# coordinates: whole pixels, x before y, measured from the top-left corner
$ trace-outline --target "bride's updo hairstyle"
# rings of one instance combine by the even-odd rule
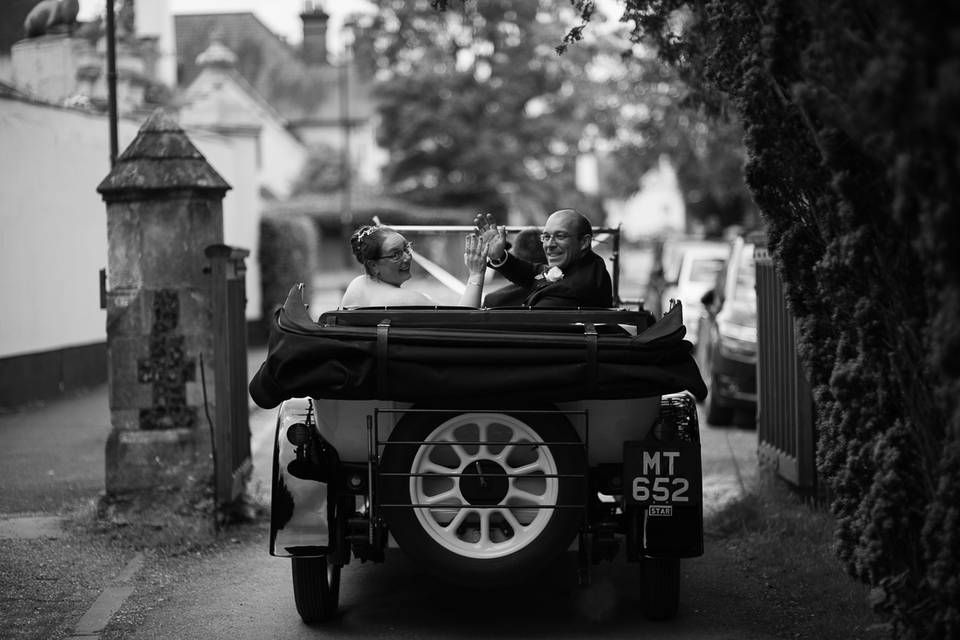
[[[366,269],[368,260],[376,260],[379,255],[381,246],[386,232],[391,231],[388,227],[371,225],[364,225],[356,230],[352,235],[350,239],[350,243],[353,254],[361,265]]]

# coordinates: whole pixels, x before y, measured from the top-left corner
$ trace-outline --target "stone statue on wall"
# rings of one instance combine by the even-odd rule
[[[27,15],[24,23],[25,35],[28,38],[39,36],[59,30],[65,27],[68,30],[76,24],[79,7],[79,0],[40,0]]]

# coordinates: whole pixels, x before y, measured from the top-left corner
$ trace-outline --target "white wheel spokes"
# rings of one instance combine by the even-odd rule
[[[503,509],[501,512],[508,524],[515,530],[523,530],[525,527],[517,519],[512,510],[508,509]]]
[[[478,544],[481,547],[485,548],[489,545],[490,539],[490,518],[491,514],[489,509],[479,511],[478,515],[480,516],[480,528]]]
[[[507,495],[507,499],[514,498],[518,498],[531,505],[538,505],[542,502],[543,496],[542,494],[536,494],[517,488],[515,485]]]
[[[440,475],[445,475],[455,470],[449,467],[437,464],[429,460],[426,460],[420,469],[418,473],[434,473]]]
[[[455,488],[447,491],[440,493],[423,497],[423,503],[430,505],[435,505],[448,501],[447,504],[462,504],[462,499],[459,492]]]
[[[537,461],[517,467],[508,467],[511,474],[519,475],[523,476],[533,474],[537,472],[542,472],[544,471],[543,467],[545,466],[542,459],[538,459]]]
[[[450,444],[446,445],[452,450],[461,461],[462,465],[475,458],[467,452],[462,445],[458,444],[453,440],[446,440],[443,442],[449,442]]]
[[[460,509],[451,521],[451,522],[443,527],[446,530],[455,532],[458,528],[472,511],[464,508],[465,509]]]
[[[476,421],[478,434],[477,441],[484,444],[478,445],[478,458],[489,458],[490,456],[488,446],[486,443],[488,438],[490,421],[489,419],[479,419]]]
[[[425,530],[438,544],[456,553],[469,557],[497,557],[510,554],[527,545],[544,530],[553,513],[559,491],[556,466],[552,453],[535,431],[525,423],[511,416],[494,413],[459,414],[437,427],[425,440],[429,445],[420,448],[411,465],[412,476],[410,482],[411,501],[421,506],[413,509]]]

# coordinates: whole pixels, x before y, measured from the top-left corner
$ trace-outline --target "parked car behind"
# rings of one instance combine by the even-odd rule
[[[683,313],[687,339],[696,344],[698,335],[699,321],[704,309],[701,300],[704,294],[715,286],[718,274],[722,269],[730,251],[729,243],[721,242],[707,242],[688,245],[682,248],[673,281],[668,281],[662,295],[661,309],[665,311],[670,309],[671,298],[683,303]]]
[[[728,258],[722,270],[718,273],[715,286],[702,297],[703,308],[697,341],[697,360],[708,387],[705,409],[707,423],[725,426],[733,421],[735,411],[742,410],[756,414],[756,376],[757,348],[754,244],[750,236],[740,235],[730,246]]]

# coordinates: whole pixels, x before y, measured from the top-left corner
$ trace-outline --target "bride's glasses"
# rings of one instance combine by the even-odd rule
[[[406,258],[412,257],[412,243],[406,242],[402,249],[398,250],[386,255],[377,256],[377,259],[385,259],[396,263],[400,263]]]

